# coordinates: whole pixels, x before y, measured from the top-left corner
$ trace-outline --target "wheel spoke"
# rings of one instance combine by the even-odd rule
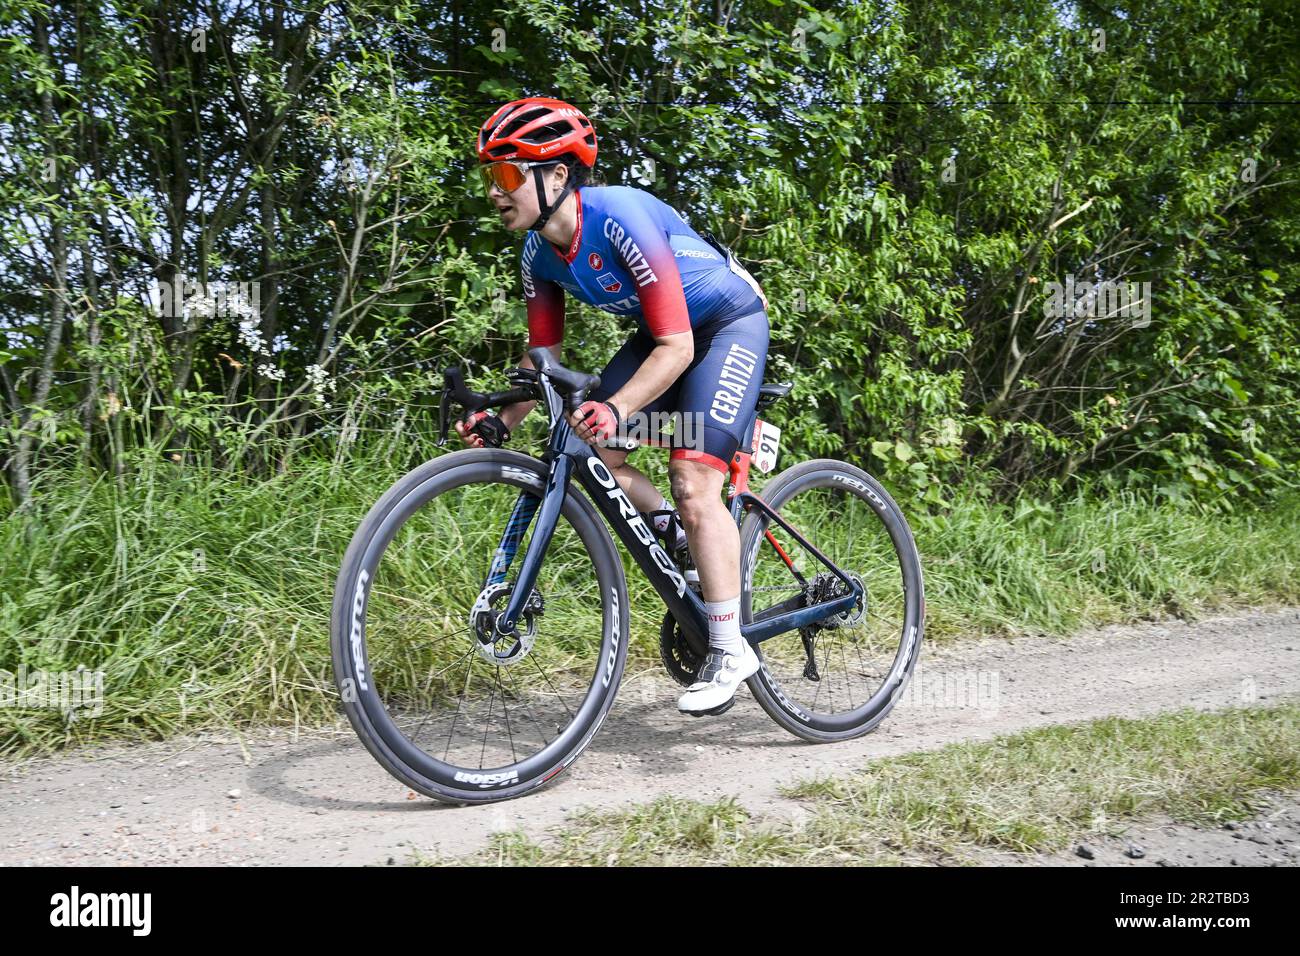
[[[531,707],[528,706],[526,697],[517,690],[515,690],[516,696],[522,701],[527,712],[537,726],[541,734],[544,746],[550,746],[550,740],[547,738],[544,725],[538,720]],[[507,679],[514,688],[513,678],[510,677],[510,671],[507,667],[506,672]]]
[[[845,659],[843,644],[841,641],[839,645],[841,660],[844,665],[846,684],[850,705],[850,710],[857,709],[853,702],[852,685],[852,679],[849,667]]]
[[[491,691],[491,696],[489,701],[488,712],[484,725],[484,731],[482,748],[480,754],[479,765],[479,769],[482,769],[484,756],[486,751],[487,739],[490,727],[493,704],[495,697],[496,685],[494,684]]]
[[[545,681],[560,702],[564,707],[572,722],[573,714],[564,698],[556,688],[544,671],[542,671],[539,664],[533,659],[534,665]]]
[[[452,722],[451,728],[448,735],[448,742],[443,759],[446,760],[450,749],[451,740],[454,735],[455,726],[461,712],[463,702],[468,694],[468,690],[473,664],[472,657],[470,657],[469,664],[466,671],[466,681],[461,695],[458,699],[457,710]]]
[[[501,667],[497,666],[497,679],[501,694],[503,713],[506,722],[507,734],[510,741],[512,759],[512,763],[518,763],[518,756],[516,752],[514,738],[510,720],[506,698],[505,688],[500,684],[501,676]]]

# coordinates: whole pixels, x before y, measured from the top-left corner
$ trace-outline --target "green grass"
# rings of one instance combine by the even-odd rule
[[[883,847],[870,848],[854,842],[844,842],[842,833],[822,834],[819,817],[794,839],[789,827],[758,822],[732,797],[709,803],[667,796],[627,811],[608,813],[581,811],[546,843],[537,843],[521,831],[493,834],[490,848],[480,853],[462,857],[415,854],[415,864],[433,866],[700,866],[807,865],[852,861],[880,865],[899,864],[903,858]]]
[[[0,708],[0,754],[35,753],[90,740],[154,738],[206,727],[230,728],[270,723],[314,726],[337,719],[328,645],[328,624],[335,574],[354,529],[371,505],[395,478],[437,451],[427,437],[408,433],[401,442],[361,442],[349,457],[300,454],[285,473],[254,480],[194,464],[155,463],[117,484],[111,478],[45,471],[36,490],[36,509],[0,517],[0,670],[103,670],[105,698],[102,715],[71,720],[58,710]],[[1300,495],[1261,511],[1224,518],[1151,505],[1133,497],[1059,502],[1055,510],[997,508],[953,495],[960,503],[947,516],[914,518],[926,574],[930,637],[944,641],[969,634],[1066,633],[1086,624],[1130,620],[1174,611],[1188,615],[1232,606],[1300,602]],[[627,559],[632,607],[629,673],[658,665],[657,634],[664,608]],[[665,488],[663,458],[642,451],[639,464]],[[503,516],[466,514],[459,528],[495,528]],[[437,555],[448,574],[426,576],[453,582],[466,576]]]
[[[706,803],[668,797],[618,813],[583,812],[541,843],[518,831],[494,835],[488,850],[461,858],[417,857],[425,865],[872,865],[914,862],[971,863],[982,849],[1026,854],[1059,851],[1084,834],[1117,831],[1126,823],[1164,813],[1177,822],[1209,824],[1252,817],[1261,792],[1300,789],[1300,703],[1288,702],[1273,707],[1209,712],[1186,711],[1139,720],[1113,718],[1037,729],[984,742],[949,745],[936,751],[882,759],[849,777],[813,779],[782,791],[807,809],[800,821],[756,820],[732,798]]]
[[[1010,507],[994,507],[956,494],[949,514],[918,517],[913,523],[924,571],[928,614],[927,637],[939,639],[970,634],[1068,633],[1082,627],[1174,615],[1188,617],[1238,607],[1300,602],[1300,496],[1294,496],[1260,510],[1239,512],[1233,516],[1208,515],[1166,503],[1154,504],[1128,492],[1103,499],[1078,496],[1054,502],[1052,507],[1023,501]]]
[[[865,772],[846,778],[813,780],[789,789],[787,795],[812,801],[848,824],[867,823],[902,847],[945,853],[976,846],[1026,852],[1060,850],[1074,837],[1102,823],[1164,813],[1179,821],[1203,823],[1242,818],[1250,813],[1249,797],[1262,790],[1300,787],[1300,705],[1289,702],[1277,707],[1206,713],[1188,710],[1146,719],[1105,718],[1080,725],[1056,725],[986,742],[955,744],[934,752],[907,755],[878,762]]]

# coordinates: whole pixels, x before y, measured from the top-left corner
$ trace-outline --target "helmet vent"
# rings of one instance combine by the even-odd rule
[[[535,144],[542,144],[563,137],[573,130],[567,122],[561,121],[540,128],[534,131],[527,136],[521,137],[523,141]]]
[[[497,134],[497,138],[507,138],[513,135],[528,123],[547,115],[550,111],[546,109],[533,109],[511,118],[510,122],[501,128]]]

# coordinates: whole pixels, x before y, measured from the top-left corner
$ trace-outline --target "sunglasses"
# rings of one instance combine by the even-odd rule
[[[556,165],[558,161],[498,161],[479,166],[485,189],[489,190],[494,183],[502,192],[510,193],[520,188],[526,181],[526,171],[535,166],[547,166]]]

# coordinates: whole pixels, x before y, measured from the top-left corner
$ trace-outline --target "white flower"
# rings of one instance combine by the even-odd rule
[[[256,318],[258,311],[238,283],[229,283],[225,291],[225,307],[228,314],[241,317],[245,319]]]
[[[188,315],[205,318],[212,318],[216,313],[216,303],[213,297],[202,287],[197,287],[195,291],[185,299],[184,306],[185,311]]]
[[[285,371],[267,363],[263,363],[257,367],[258,373],[273,381],[283,381],[285,377]]]
[[[270,353],[261,337],[257,320],[247,316],[239,323],[239,334],[242,344],[252,353]]]
[[[326,400],[326,392],[331,390],[336,386],[333,378],[328,376],[324,368],[315,364],[306,367],[305,376],[311,388],[318,403],[324,404]]]

